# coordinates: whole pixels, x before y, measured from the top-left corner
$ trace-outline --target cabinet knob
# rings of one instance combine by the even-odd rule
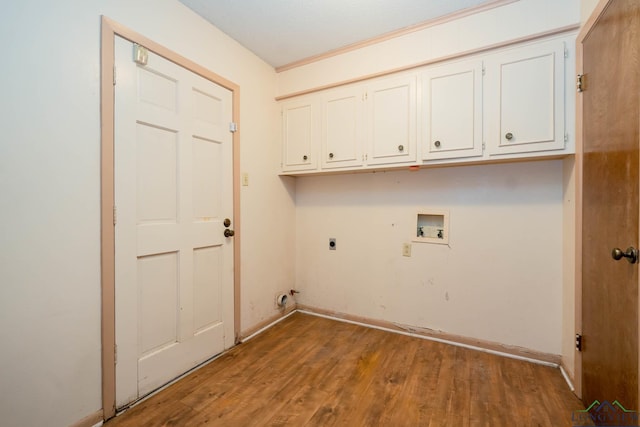
[[[334,158],[334,153],[329,153],[329,158],[332,159]]]
[[[307,155],[303,155],[303,159],[304,161],[308,160],[308,156]]]
[[[510,132],[509,132],[505,134],[505,138],[508,140],[512,140],[513,138],[513,134]]]
[[[441,142],[438,140],[437,139],[434,143],[435,147],[439,147],[441,146]]]
[[[399,145],[398,148],[398,149],[400,152],[404,151],[404,147],[403,145]]]

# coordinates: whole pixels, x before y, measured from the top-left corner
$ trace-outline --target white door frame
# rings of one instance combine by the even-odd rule
[[[149,50],[231,91],[232,95],[232,120],[239,125],[239,86],[184,57],[102,15],[101,30],[101,295],[102,393],[103,419],[109,419],[115,415],[115,272],[115,229],[113,223],[114,191],[114,67],[115,59],[114,44],[116,35],[143,46]],[[233,221],[235,234],[234,241],[234,341],[238,342],[240,331],[240,204],[239,196],[240,192],[239,162],[240,154],[240,133],[238,129],[233,135],[233,204],[234,216]]]

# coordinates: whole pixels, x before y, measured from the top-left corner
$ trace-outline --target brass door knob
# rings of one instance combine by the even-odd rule
[[[514,136],[513,135],[511,132],[509,132],[505,134],[505,138],[508,140],[512,140]]]
[[[441,146],[441,142],[438,140],[437,139],[434,143],[435,147],[439,147],[438,148]]]
[[[402,152],[404,151],[404,147],[403,145],[399,145],[398,148],[399,151]]]
[[[627,258],[627,261],[632,264],[636,263],[638,260],[638,250],[633,247],[628,247],[625,252],[618,248],[614,248],[611,253],[612,258],[617,261],[623,258]]]
[[[234,230],[229,229],[225,229],[223,235],[227,238],[234,236],[235,233]]]

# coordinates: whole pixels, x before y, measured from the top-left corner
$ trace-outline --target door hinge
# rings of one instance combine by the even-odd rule
[[[482,150],[484,151],[486,147],[485,142],[484,140],[482,143]]]
[[[115,87],[116,83],[117,68],[114,64],[113,69],[113,84]]]
[[[486,74],[486,69],[483,65],[482,70],[482,76],[485,76]]]
[[[569,140],[569,136],[568,133],[565,133],[564,138],[565,147]]]
[[[113,225],[115,226],[117,222],[117,208],[114,204],[113,209]]]
[[[117,362],[118,348],[116,344],[114,344],[114,365],[118,363]]]
[[[233,133],[237,132],[238,128],[238,127],[236,122],[230,122],[229,127],[229,131]]]
[[[575,347],[577,351],[581,352],[582,350],[583,345],[582,344],[582,335],[580,334],[576,334],[575,339]]]
[[[564,50],[564,58],[569,58],[569,51],[567,47],[565,47]]]
[[[584,83],[585,83],[583,74],[578,74],[577,76],[576,83],[576,88],[578,93],[583,92],[584,88]]]

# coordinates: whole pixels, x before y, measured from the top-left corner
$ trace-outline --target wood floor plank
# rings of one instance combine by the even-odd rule
[[[107,422],[106,427],[137,426],[371,426],[570,426],[573,411],[584,409],[581,403],[569,390],[559,370],[460,347],[401,335],[300,313],[296,313],[250,341],[235,348],[154,396]]]
[[[378,397],[368,406],[369,410],[364,415],[369,425],[404,425],[408,421],[402,415],[405,402],[406,388],[410,378],[415,374],[412,369],[419,347],[411,344],[412,339],[404,336],[397,336],[398,342],[390,352],[391,356],[387,360],[376,381],[377,389],[371,391]],[[413,405],[419,403],[414,401]]]
[[[455,347],[433,342],[422,341],[416,344],[417,350],[410,369],[410,373],[402,392],[401,404],[397,410],[387,415],[390,421],[390,425],[429,426],[431,416],[436,409],[438,404],[434,402],[434,397],[437,387],[437,381],[443,360],[453,357]]]
[[[358,345],[361,351],[356,359],[351,358],[342,364],[342,372],[326,385],[326,390],[329,394],[329,398],[318,409],[307,425],[320,426],[342,425],[344,419],[350,416],[356,409],[360,398],[366,395],[367,388],[373,379],[373,374],[380,364],[383,356],[382,348],[385,340],[389,340],[389,335],[374,329],[370,329],[362,331],[352,345]]]
[[[310,354],[313,354],[321,342],[311,342],[306,347],[291,345],[284,350],[288,353],[288,358],[265,359],[269,361],[264,368],[256,372],[250,377],[250,381],[241,382],[243,391],[238,398],[232,399],[233,409],[226,413],[228,419],[239,425],[247,425],[258,422],[262,418],[270,418],[277,413],[279,405],[284,396],[304,385],[305,377],[309,374],[306,369],[301,369]],[[208,411],[217,412],[216,406],[212,405]],[[242,405],[249,401],[255,402],[251,405]],[[290,363],[294,359],[297,363]],[[252,390],[248,394],[247,390]]]
[[[196,410],[206,413],[213,418],[221,418],[226,417],[238,421],[237,418],[243,418],[247,402],[256,401],[259,393],[265,393],[274,394],[274,390],[270,390],[269,385],[281,388],[287,385],[282,381],[291,378],[291,369],[295,369],[296,365],[291,363],[289,357],[298,357],[309,349],[296,345],[296,339],[303,335],[308,330],[314,327],[316,319],[311,319],[307,323],[296,326],[296,330],[284,337],[276,336],[272,339],[268,336],[256,345],[249,347],[250,342],[239,347],[235,365],[224,370],[213,380],[181,399],[184,404],[190,405]],[[269,354],[284,354],[288,357],[270,357]],[[251,396],[247,396],[247,390],[252,390]],[[262,343],[271,343],[270,346],[259,345]],[[261,406],[256,408],[258,410],[262,410]]]
[[[298,374],[303,381],[300,391],[296,393],[277,408],[277,414],[266,421],[264,425],[306,425],[318,409],[329,397],[331,384],[339,384],[343,377],[344,368],[355,361],[355,357],[350,358],[335,352],[335,348],[345,348],[352,344],[355,339],[354,335],[359,331],[342,323],[334,325],[329,334],[321,338],[323,345],[305,362],[304,373],[302,369]]]

